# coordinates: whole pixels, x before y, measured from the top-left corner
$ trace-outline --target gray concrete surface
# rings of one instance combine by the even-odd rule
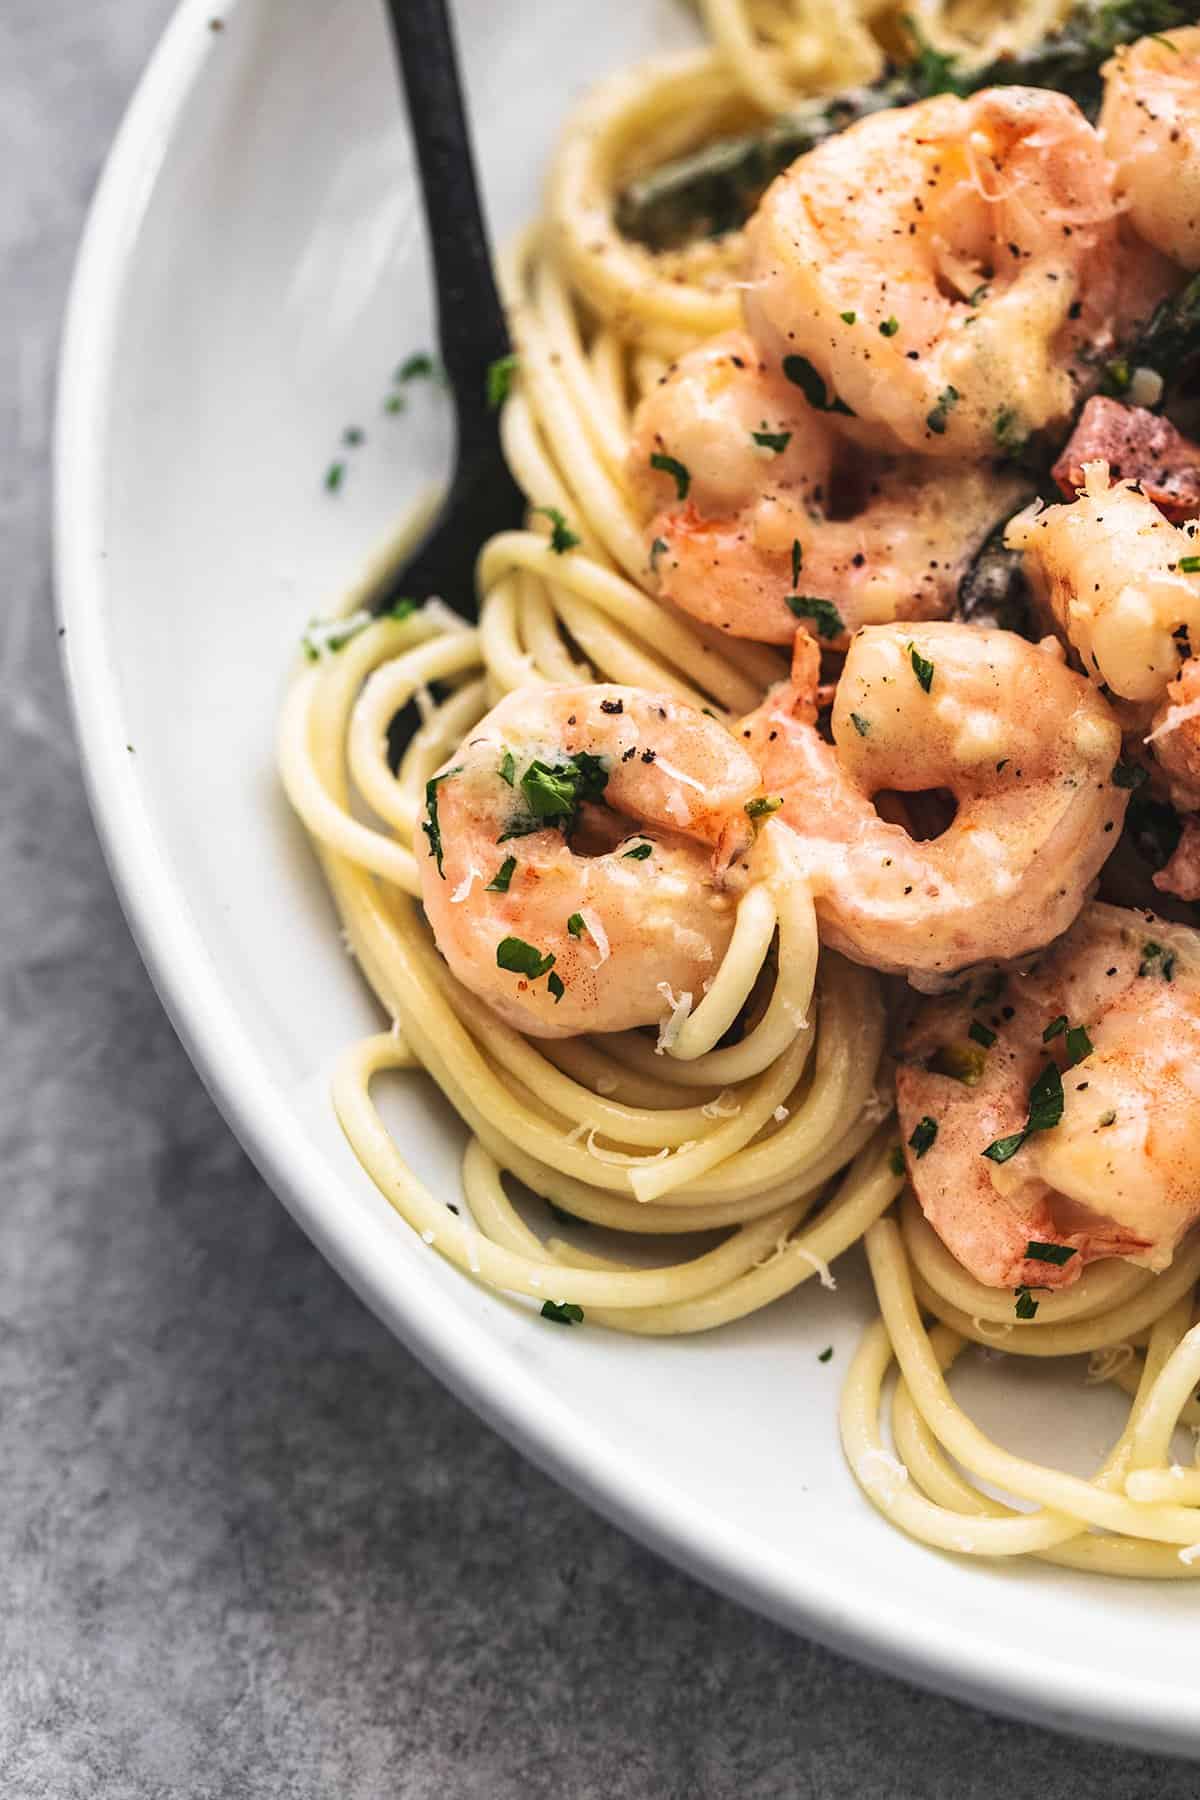
[[[67,728],[49,617],[47,413],[63,289],[87,199],[126,96],[167,10],[167,0],[5,0],[0,10],[0,246],[0,346],[2,595],[0,602],[0,1793],[4,1800],[376,1800],[733,1800],[976,1800],[1018,1792],[1049,1800],[1178,1800],[1200,1793],[1200,1771],[1007,1724],[863,1671],[753,1618],[663,1566],[533,1471],[452,1399],[361,1309],[266,1191],[213,1109],[163,1017],[116,907],[87,815]]]

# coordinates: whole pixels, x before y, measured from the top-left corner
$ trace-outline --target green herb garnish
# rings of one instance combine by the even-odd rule
[[[744,809],[748,817],[753,821],[757,821],[770,815],[780,810],[783,804],[782,796],[760,796],[745,803]]]
[[[827,599],[802,595],[789,595],[785,601],[794,616],[814,619],[817,638],[834,639],[846,632],[844,623],[834,603]]]
[[[675,481],[678,500],[682,502],[686,499],[689,491],[691,478],[689,469],[677,459],[669,455],[656,452],[649,457],[650,466],[655,469],[671,476]]]
[[[656,536],[651,545],[649,559],[649,568],[652,573],[657,573],[657,566],[659,558],[668,551],[669,547],[667,540]]]
[[[542,953],[534,946],[515,936],[507,936],[498,943],[496,954],[496,963],[499,968],[532,979],[538,979],[550,969],[556,960],[552,952]]]
[[[560,1002],[565,992],[565,985],[556,971],[552,971],[549,975],[547,984],[548,990],[554,998],[556,1004]]]
[[[1067,1030],[1068,1020],[1066,1014],[1059,1014],[1051,1021],[1043,1031],[1042,1038],[1043,1043],[1049,1042]]]
[[[750,434],[755,444],[776,454],[781,454],[786,448],[793,434],[789,431],[774,433],[762,430],[755,430]]]
[[[443,860],[443,846],[438,815],[438,788],[446,780],[463,771],[463,765],[459,765],[433,777],[426,784],[425,792],[426,804],[426,818],[422,822],[422,829],[429,841],[430,853],[435,857],[439,876],[444,879]]]
[[[551,764],[537,758],[522,772],[518,784],[528,812],[512,820],[497,843],[532,834],[545,826],[558,826],[565,834],[573,830],[581,804],[602,798],[608,779],[608,772],[601,757],[582,751]]]
[[[820,1352],[817,1359],[820,1363],[825,1364],[831,1360],[833,1355],[833,1346],[828,1346]]]
[[[909,648],[911,667],[921,688],[926,694],[930,692],[935,671],[935,664],[921,656],[914,645],[910,641]]]
[[[336,460],[329,465],[324,476],[324,486],[328,492],[337,492],[341,487],[346,471],[346,465],[344,461]]]
[[[1052,1062],[1046,1065],[1032,1085],[1029,1096],[1027,1122],[1022,1130],[996,1140],[981,1153],[994,1162],[1001,1164],[1009,1160],[1033,1134],[1056,1127],[1061,1120],[1064,1108],[1064,1097],[1061,1075],[1056,1064]]]
[[[1179,571],[1188,574],[1200,573],[1200,555],[1190,555],[1179,558],[1178,564]]]
[[[583,1322],[585,1316],[582,1308],[573,1303],[547,1301],[542,1304],[540,1316],[553,1322],[568,1326]]]
[[[793,384],[801,388],[809,405],[816,410],[848,416],[855,416],[850,408],[838,397],[830,395],[825,382],[808,358],[797,354],[790,354],[783,359],[782,367],[785,377]]]
[[[568,932],[574,939],[582,937],[586,929],[585,922],[581,913],[577,912],[569,916],[567,923]]]
[[[1028,1321],[1036,1317],[1039,1304],[1027,1286],[1021,1286],[1014,1290],[1016,1297],[1015,1316],[1019,1319]]]
[[[918,1160],[924,1157],[933,1144],[938,1134],[938,1124],[932,1117],[926,1116],[919,1121],[908,1140],[909,1145]]]
[[[519,367],[519,360],[516,354],[509,353],[492,361],[488,367],[486,377],[486,395],[489,408],[494,411],[500,409],[510,392],[513,378]]]
[[[886,338],[891,338],[899,332],[899,322],[893,315],[879,324],[879,334]]]
[[[968,1028],[968,1036],[985,1049],[993,1047],[997,1041],[997,1033],[976,1020],[972,1020]]]
[[[851,712],[850,718],[858,734],[863,737],[867,737],[870,733],[871,727],[870,721],[856,712]]]
[[[652,853],[653,845],[649,842],[642,842],[622,854],[623,859],[628,859],[642,861],[647,859]]]
[[[406,383],[416,379],[431,379],[442,376],[441,366],[431,353],[421,351],[410,354],[396,369],[393,379],[399,383]]]
[[[849,325],[853,325],[856,321],[857,316],[855,311],[851,310],[841,312],[840,316],[843,322]]]
[[[561,555],[580,544],[581,537],[571,529],[563,513],[555,507],[547,505],[531,507],[531,514],[547,516],[551,521],[550,548],[556,554]]]
[[[802,545],[799,539],[793,539],[791,553],[792,586],[797,587],[799,575],[802,567],[803,555]]]
[[[952,385],[947,385],[938,396],[936,404],[926,417],[926,424],[929,430],[936,435],[945,435],[948,414],[958,402],[961,396]]]
[[[1042,1261],[1057,1266],[1063,1266],[1077,1254],[1076,1248],[1065,1245],[1031,1240],[1026,1244],[1025,1259]]]
[[[494,891],[504,893],[509,891],[511,879],[516,867],[516,858],[510,855],[503,862],[485,891]]]
[[[497,771],[499,776],[510,788],[514,786],[516,762],[514,754],[510,750],[506,750],[502,758]]]
[[[1065,1044],[1068,1061],[1068,1068],[1075,1066],[1093,1053],[1093,1045],[1084,1026],[1069,1027],[1065,1034]]]

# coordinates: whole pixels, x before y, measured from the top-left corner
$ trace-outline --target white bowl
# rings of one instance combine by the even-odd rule
[[[381,9],[362,0],[240,0],[210,29],[215,0],[187,0],[163,40],[126,119],[95,203],[72,294],[62,372],[58,446],[57,550],[63,646],[92,804],[134,933],[178,1031],[231,1124],[296,1218],[363,1297],[445,1381],[541,1464],[639,1536],[710,1582],[802,1632],[912,1678],[1020,1715],[1144,1745],[1200,1751],[1196,1666],[1197,1592],[1191,1586],[1106,1583],[1050,1568],[955,1562],[908,1541],[873,1514],[842,1465],[835,1422],[839,1382],[870,1301],[860,1263],[847,1258],[836,1297],[814,1284],[739,1327],[685,1341],[626,1340],[594,1329],[564,1331],[458,1277],[406,1229],[359,1170],[331,1115],[326,1082],[334,1052],[376,1019],[339,938],[310,854],[279,793],[271,760],[277,708],[299,630],[329,604],[450,451],[444,398],[420,391],[399,418],[380,410],[396,360],[432,340],[424,241]],[[687,34],[679,0],[600,8],[581,0],[460,0],[458,13],[493,230],[507,234],[536,206],[543,165],[565,108],[600,73]],[[1101,1454],[1121,1415],[1115,1396],[1084,1387],[1079,1366],[1058,1375],[973,1359],[960,1382],[982,1423],[1005,1440],[1086,1466]],[[456,1187],[460,1129],[430,1083],[409,1077],[391,1113],[414,1165],[446,1193]],[[368,429],[338,495],[321,480],[347,424]]]

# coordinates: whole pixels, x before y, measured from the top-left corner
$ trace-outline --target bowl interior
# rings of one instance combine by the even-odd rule
[[[64,375],[59,506],[64,643],[97,814],[132,921],[168,1005],[221,1103],[290,1206],[358,1288],[453,1383],[540,1459],[668,1553],[795,1626],[938,1685],[1044,1718],[1151,1743],[1200,1744],[1193,1671],[1195,1596],[1185,1585],[1103,1584],[1051,1568],[976,1566],[940,1557],[894,1533],[864,1503],[842,1462],[835,1419],[840,1380],[871,1301],[859,1258],[839,1264],[836,1295],[813,1283],[762,1315],[715,1335],[661,1343],[558,1328],[460,1278],[412,1236],[358,1169],[337,1131],[326,1092],[331,1061],[345,1041],[377,1025],[376,1009],[344,952],[315,865],[274,781],[272,739],[286,675],[304,622],[328,608],[427,483],[447,470],[451,438],[445,395],[414,382],[398,415],[383,410],[399,359],[434,342],[424,236],[380,10],[355,0],[241,0],[212,32],[207,7],[184,6],[142,90],[103,189],[76,290]],[[492,228],[503,237],[536,208],[544,163],[565,110],[595,78],[645,52],[691,41],[687,13],[675,0],[601,9],[579,0],[460,0],[457,11]],[[1122,1412],[1113,1394],[1085,1386],[1082,1363],[1050,1375],[1015,1359],[974,1355],[957,1378],[982,1423],[1004,1442],[1085,1468],[1100,1458]],[[462,1131],[429,1082],[413,1075],[390,1083],[388,1111],[409,1159],[437,1191],[455,1196]],[[336,494],[323,485],[333,460],[347,465]],[[342,433],[357,426],[367,441],[346,449]]]

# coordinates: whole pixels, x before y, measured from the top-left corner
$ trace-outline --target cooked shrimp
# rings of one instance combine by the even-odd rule
[[[421,865],[424,906],[437,943],[454,974],[508,1023],[537,1037],[629,1029],[662,1019],[667,990],[698,993],[718,967],[734,926],[735,897],[722,882],[719,870],[750,836],[744,804],[761,790],[757,765],[722,726],[683,704],[626,686],[586,685],[513,690],[486,716],[428,785],[425,827],[429,850]]]
[[[833,645],[862,623],[945,616],[955,604],[959,581],[994,522],[1011,514],[1027,487],[1021,478],[972,464],[935,473],[917,458],[869,460],[838,437],[789,383],[769,374],[749,336],[739,332],[726,334],[684,356],[639,408],[630,454],[630,478],[648,516],[649,560],[661,594],[687,612],[734,635],[772,643],[791,643],[798,623]]]
[[[1047,90],[1014,87],[981,91],[966,100],[947,95],[868,117],[804,155],[770,186],[749,229],[753,282],[744,302],[748,326],[762,348],[853,436],[882,450],[906,449],[941,458],[982,458],[1040,428],[1065,424],[1097,350],[1111,345],[1122,302],[1111,169],[1097,135],[1070,99]]]
[[[1115,166],[1117,196],[1125,202],[1132,225],[1142,237],[1189,270],[1200,268],[1200,27],[1190,26],[1143,38],[1117,50],[1105,69],[1106,88],[1098,129]]]
[[[1004,538],[1008,548],[1023,550],[1026,574],[1091,677],[1125,700],[1158,702],[1179,669],[1182,650],[1178,633],[1190,632],[1200,647],[1200,572],[1191,572],[1200,548],[1200,526],[1175,527],[1133,482],[1110,483],[1105,462],[1090,462],[1083,465],[1084,489],[1075,502],[1026,511],[1011,521]]]
[[[1120,1256],[1159,1271],[1168,1265],[1182,1236],[1200,1215],[1200,1136],[1194,1125],[1200,1098],[1200,933],[1141,913],[1092,903],[1069,932],[1033,969],[922,1005],[903,1044],[895,1086],[913,1188],[930,1225],[969,1272],[986,1285],[1055,1288],[1071,1284],[1093,1259]]]
[[[858,962],[907,977],[914,986],[934,992],[971,965],[1005,962],[1039,948],[1069,926],[1114,841],[1129,796],[1110,781],[1121,748],[1120,729],[1100,694],[1064,664],[1056,642],[1035,646],[1008,632],[948,623],[866,628],[853,639],[833,703],[831,746],[815,728],[816,651],[810,640],[798,638],[792,685],[775,690],[742,729],[762,765],[765,789],[784,800],[779,816],[804,839],[811,868],[822,939]],[[916,841],[900,823],[886,821],[871,802],[879,793],[920,794],[948,789],[957,807],[952,823],[932,841]]]

